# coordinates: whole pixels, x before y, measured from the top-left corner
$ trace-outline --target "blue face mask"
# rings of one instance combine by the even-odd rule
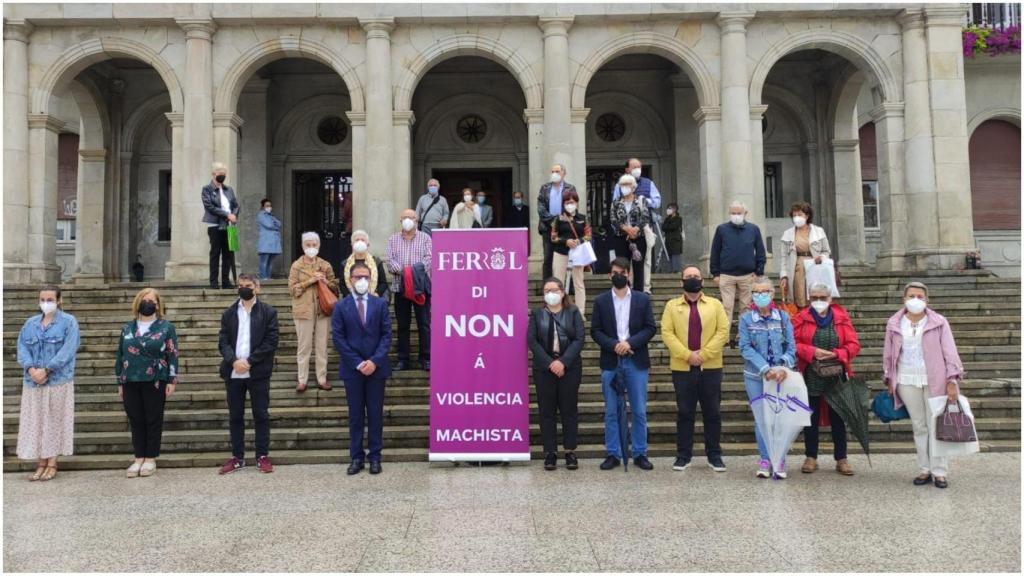
[[[766,308],[772,303],[772,299],[770,294],[762,294],[758,293],[753,295],[753,301],[755,305],[759,308]]]
[[[477,203],[482,205],[485,204],[486,200],[487,199],[483,196],[478,196],[477,199]]]
[[[518,207],[522,206],[523,202],[522,199],[518,198],[514,198],[513,201],[513,205],[517,207]]]
[[[432,195],[436,195],[440,189],[436,186],[429,186],[428,189],[428,193]]]

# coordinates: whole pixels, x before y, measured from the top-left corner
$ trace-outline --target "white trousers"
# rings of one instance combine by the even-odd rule
[[[933,476],[946,477],[948,469],[948,458],[931,455],[933,443],[930,439],[934,436],[935,415],[931,410],[929,400],[930,393],[927,387],[920,387],[899,385],[898,393],[909,413],[911,418],[918,465],[921,474],[931,473]]]
[[[651,293],[651,279],[652,253],[657,237],[655,233],[650,225],[646,225],[643,230],[646,243],[646,250],[644,262],[644,284],[643,291],[649,294]]]

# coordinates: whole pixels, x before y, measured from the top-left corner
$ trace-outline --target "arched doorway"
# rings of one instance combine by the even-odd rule
[[[973,220],[975,233],[984,266],[1002,275],[1012,276],[1019,275],[1020,269],[1021,187],[1021,131],[1019,125],[1000,119],[991,119],[980,123],[969,138],[969,155]]]

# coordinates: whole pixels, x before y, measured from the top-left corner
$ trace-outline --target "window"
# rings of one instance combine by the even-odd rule
[[[764,168],[764,185],[766,218],[780,218],[785,217],[785,211],[783,205],[781,170],[781,163],[765,163]]]
[[[57,220],[56,239],[58,243],[73,243],[76,239],[76,220]]]
[[[879,227],[878,213],[878,181],[862,181],[862,195],[864,222],[865,228],[876,229]]]
[[[157,240],[163,242],[169,242],[171,234],[171,171],[162,169],[159,173],[158,223],[158,235]]]

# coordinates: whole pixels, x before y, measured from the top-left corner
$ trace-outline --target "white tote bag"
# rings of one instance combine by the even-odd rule
[[[929,442],[929,450],[932,455],[939,457],[961,456],[980,452],[980,445],[978,441],[972,442],[948,442],[940,441],[935,438],[935,427],[930,425]],[[929,398],[929,418],[932,422],[935,417],[943,412],[948,401],[946,395],[937,397]],[[971,419],[972,423],[975,422],[967,397],[962,394],[958,396],[961,409]],[[975,429],[975,438],[978,435]]]
[[[586,266],[596,262],[597,258],[591,242],[588,241],[579,243],[576,248],[570,249],[569,254],[569,264],[571,267],[582,266]]]
[[[824,284],[830,288],[832,298],[841,297],[836,284],[836,278],[834,265],[834,261],[827,257],[823,257],[821,264],[816,264],[814,259],[804,259],[805,281],[805,286],[808,291],[810,286],[819,282]]]

